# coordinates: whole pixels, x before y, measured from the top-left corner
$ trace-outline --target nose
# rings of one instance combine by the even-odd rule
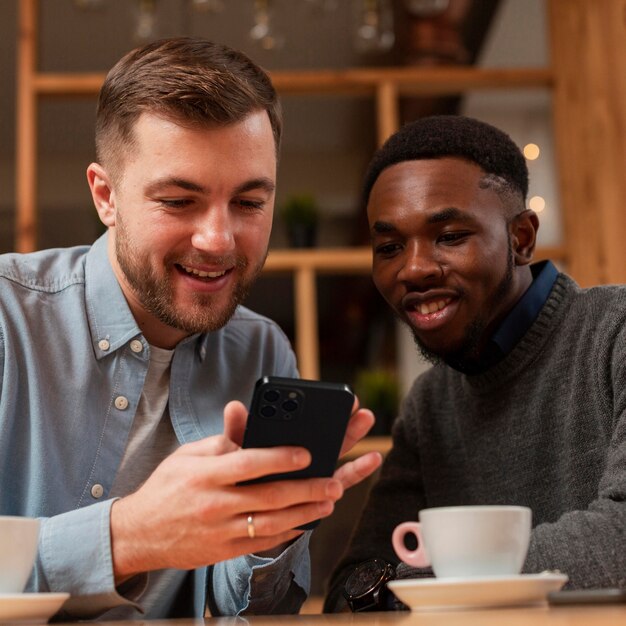
[[[206,210],[194,223],[193,231],[191,241],[193,247],[201,251],[217,256],[225,255],[230,253],[234,250],[235,244],[235,226],[233,216],[227,206],[210,205]]]
[[[426,288],[440,280],[443,275],[443,269],[434,252],[432,245],[427,242],[410,241],[406,246],[404,252],[402,265],[397,275],[399,281],[420,288]]]

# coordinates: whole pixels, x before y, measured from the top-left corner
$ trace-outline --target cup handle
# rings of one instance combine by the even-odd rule
[[[398,525],[394,530],[392,534],[392,542],[394,550],[400,559],[405,563],[414,567],[421,568],[430,566],[430,561],[423,544],[421,530],[421,526],[419,522],[405,522]],[[413,551],[407,549],[404,542],[406,534],[414,534],[418,542],[417,549]]]

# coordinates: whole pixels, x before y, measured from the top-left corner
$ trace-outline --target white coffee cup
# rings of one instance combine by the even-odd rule
[[[419,522],[405,522],[396,527],[392,535],[392,543],[398,557],[404,562],[414,567],[431,567],[437,577],[483,577],[516,575],[521,572],[529,546],[532,514],[530,508],[519,506],[487,506],[463,506],[422,509],[419,514]],[[404,543],[407,534],[414,534],[419,544],[416,550],[409,550]]]
[[[22,593],[33,568],[37,551],[40,520],[24,517],[0,516],[0,593],[8,594],[15,593]]]

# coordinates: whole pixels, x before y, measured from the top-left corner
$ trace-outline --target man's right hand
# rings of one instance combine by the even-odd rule
[[[237,483],[270,474],[301,469],[310,464],[310,453],[303,448],[283,447],[260,449],[242,449],[223,434],[182,446],[162,462],[144,484],[134,493],[115,502],[111,511],[111,539],[116,585],[139,573],[163,568],[192,569],[246,554],[264,551],[293,540],[301,534],[295,527],[331,514],[335,503],[343,494],[343,485],[337,478],[322,478],[241,485]],[[251,512],[263,520],[252,539],[248,534],[247,515]]]

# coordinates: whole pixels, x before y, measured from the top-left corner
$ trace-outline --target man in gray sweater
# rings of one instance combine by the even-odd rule
[[[347,578],[361,564],[373,558],[393,566],[398,562],[390,541],[395,525],[416,518],[422,508],[452,505],[507,504],[531,507],[534,527],[523,573],[559,570],[569,575],[569,588],[626,586],[626,286],[605,286],[583,289],[548,261],[531,265],[539,222],[535,213],[525,208],[529,177],[523,155],[505,133],[477,120],[456,116],[424,118],[402,128],[374,156],[365,179],[364,194],[372,240],[374,283],[400,319],[409,325],[419,349],[434,365],[414,382],[393,428],[393,444],[346,553],[332,576],[325,611],[345,610],[344,586]],[[369,608],[384,609],[382,596],[373,595]],[[412,575],[433,575],[429,572],[411,571]]]

